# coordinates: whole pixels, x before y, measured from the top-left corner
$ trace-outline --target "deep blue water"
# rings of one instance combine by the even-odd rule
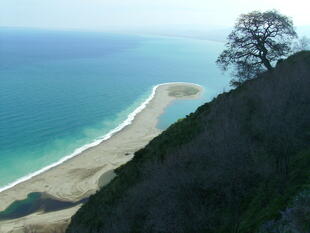
[[[1,29],[0,30],[0,188],[23,177],[55,162],[67,155],[72,153],[75,149],[92,142],[107,133],[126,119],[128,114],[141,104],[150,94],[153,86],[165,82],[193,82],[205,86],[205,94],[201,100],[178,101],[167,109],[166,113],[161,117],[158,127],[163,129],[176,120],[195,110],[202,103],[209,100],[228,86],[228,78],[223,76],[214,63],[224,44],[194,39],[155,37],[91,32],[37,30],[21,29]]]

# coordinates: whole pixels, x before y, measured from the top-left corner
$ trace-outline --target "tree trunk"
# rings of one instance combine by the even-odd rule
[[[265,67],[266,67],[268,71],[272,71],[273,69],[273,68],[269,61],[266,57],[263,57],[262,60],[263,63]]]
[[[272,71],[273,69],[272,65],[271,65],[269,60],[267,58],[268,51],[264,45],[263,42],[261,46],[262,54],[260,57],[262,61],[264,66],[266,67],[268,71]]]

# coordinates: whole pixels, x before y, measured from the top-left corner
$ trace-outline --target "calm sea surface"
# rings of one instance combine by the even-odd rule
[[[158,127],[163,129],[178,119],[193,111],[200,105],[228,87],[228,77],[223,76],[214,63],[223,46],[221,43],[194,39],[156,37],[88,32],[76,32],[18,29],[2,29],[0,31],[0,189],[13,182],[58,161],[65,156],[71,154],[78,148],[97,140],[124,121],[130,112],[137,108],[150,94],[153,86],[165,82],[192,82],[205,86],[205,92],[202,100],[188,100],[178,101],[171,105],[160,119]]]

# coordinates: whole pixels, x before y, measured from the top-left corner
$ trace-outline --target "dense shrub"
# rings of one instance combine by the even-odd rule
[[[301,211],[299,201],[295,201],[292,207],[287,207],[288,203],[309,184],[310,152],[310,52],[301,52],[279,63],[274,71],[261,74],[255,79],[247,81],[237,89],[220,95],[212,101],[198,108],[196,112],[174,124],[140,151],[136,152],[135,157],[125,165],[116,170],[117,176],[111,183],[89,199],[73,218],[67,233],[106,233],[137,232],[160,233],[181,232],[251,233],[258,232],[262,224],[268,229],[278,223],[277,219],[289,216],[291,224],[295,224],[308,214],[307,210]],[[305,204],[307,199],[302,199]]]
[[[310,233],[310,190],[303,192],[299,194],[293,202],[291,206],[281,213],[281,218],[278,220],[271,220],[264,224],[261,228],[260,233]]]

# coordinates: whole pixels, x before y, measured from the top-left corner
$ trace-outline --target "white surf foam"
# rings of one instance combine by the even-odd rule
[[[97,139],[93,142],[85,145],[76,149],[73,153],[64,157],[56,162],[37,171],[20,178],[17,180],[3,187],[0,187],[0,192],[2,192],[15,186],[18,184],[28,180],[59,165],[72,158],[78,155],[84,151],[88,149],[98,145],[102,142],[109,139],[110,138],[116,133],[120,131],[127,126],[131,124],[137,114],[141,112],[142,110],[146,108],[147,104],[154,98],[157,88],[163,85],[174,84],[188,84],[195,85],[201,87],[203,86],[196,84],[192,83],[180,82],[171,82],[169,83],[165,83],[159,84],[153,87],[150,96],[140,105],[132,112],[128,115],[127,119],[115,128],[110,131],[105,135]]]

